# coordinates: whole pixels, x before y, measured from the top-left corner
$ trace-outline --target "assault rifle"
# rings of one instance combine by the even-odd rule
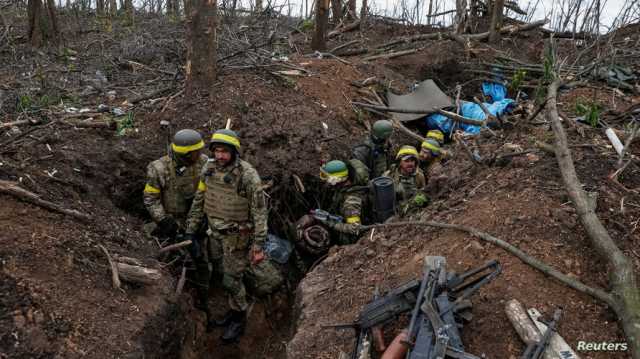
[[[520,359],[538,359],[542,358],[544,352],[549,343],[551,338],[556,331],[557,323],[559,322],[561,314],[561,309],[557,309],[554,313],[553,318],[548,325],[547,329],[542,337],[539,341],[529,344]]]
[[[372,328],[384,325],[411,311],[408,337],[405,344],[410,348],[406,358],[414,359],[451,358],[473,359],[479,358],[465,352],[459,330],[463,323],[471,320],[471,303],[468,298],[482,286],[488,283],[501,273],[501,266],[497,261],[492,260],[479,267],[460,274],[446,271],[446,259],[438,256],[426,256],[422,281],[412,280],[390,291],[385,295],[366,304],[354,323],[335,325],[325,327],[338,329],[353,328],[358,334],[352,359],[369,358],[361,351],[365,346],[363,340],[370,340]]]

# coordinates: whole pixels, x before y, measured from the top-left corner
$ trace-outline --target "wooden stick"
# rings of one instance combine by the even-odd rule
[[[158,282],[162,277],[160,271],[155,269],[139,266],[122,263],[117,262],[116,264],[119,276],[125,281],[138,284],[154,284]]]
[[[165,253],[189,246],[193,243],[191,240],[187,240],[178,243],[166,246],[160,249],[159,252],[160,254]]]
[[[99,244],[98,246],[105,254],[108,260],[111,269],[112,277],[112,281],[113,287],[117,289],[121,289],[121,282],[119,278],[119,271],[117,266],[113,260],[112,259],[107,249],[103,246]]]
[[[384,58],[389,59],[393,58],[407,55],[415,53],[423,49],[421,48],[417,48],[419,49],[412,49],[394,52],[385,53],[376,55],[369,56],[362,59],[362,61],[371,61],[377,59]]]
[[[505,312],[509,320],[524,343],[528,345],[537,342],[541,339],[540,333],[533,322],[531,320],[522,304],[517,299],[512,299],[505,304]]]
[[[232,123],[232,122],[231,118],[228,118],[226,124],[225,129],[231,129]]]
[[[350,46],[357,43],[360,43],[361,41],[360,39],[356,39],[337,46],[330,50],[329,51],[330,53],[334,53],[340,50]]]
[[[183,265],[180,278],[177,285],[175,294],[177,298],[178,297],[180,296],[183,290],[186,280],[186,265]]]
[[[91,216],[72,209],[67,209],[59,205],[42,199],[34,193],[20,187],[17,182],[15,182],[0,180],[0,193],[7,194],[24,201],[34,204],[52,211],[68,215],[84,222],[89,222],[92,220]]]
[[[17,126],[25,124],[28,124],[32,121],[28,120],[20,120],[16,121],[3,123],[0,123],[0,129],[8,128],[10,127]]]
[[[601,289],[590,287],[573,278],[566,275],[558,271],[546,264],[530,256],[518,248],[508,243],[485,232],[483,232],[473,227],[430,221],[403,221],[389,223],[361,226],[364,230],[372,228],[383,228],[407,226],[427,226],[439,228],[456,230],[468,233],[477,238],[495,245],[514,255],[523,262],[566,285],[578,291],[589,295],[608,304],[614,303],[611,295]]]

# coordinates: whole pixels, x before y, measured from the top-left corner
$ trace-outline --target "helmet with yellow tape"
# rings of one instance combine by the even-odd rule
[[[337,160],[332,160],[323,165],[320,169],[320,178],[331,185],[334,185],[348,180],[349,176],[349,171],[347,165],[343,161]]]
[[[438,130],[431,130],[427,132],[426,137],[427,138],[431,138],[436,140],[439,144],[443,144],[444,142],[444,134],[442,131]]]
[[[418,156],[418,152],[416,148],[413,146],[407,145],[403,145],[398,151],[396,155],[396,160],[403,160],[411,158],[413,158],[417,160]]]
[[[209,146],[210,148],[216,144],[223,144],[231,147],[235,149],[239,154],[241,147],[239,138],[236,132],[232,130],[226,129],[217,130],[212,136]]]
[[[185,155],[191,152],[197,151],[204,148],[204,143],[201,135],[197,131],[190,129],[184,129],[175,133],[171,145],[171,149],[174,154],[181,155]]]
[[[440,146],[437,140],[436,140],[432,138],[427,138],[422,142],[421,147],[423,149],[430,151],[434,156],[438,156],[440,154],[441,150]]]

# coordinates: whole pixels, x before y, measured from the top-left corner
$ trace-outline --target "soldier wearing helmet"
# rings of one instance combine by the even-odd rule
[[[362,143],[355,146],[352,151],[352,157],[363,163],[369,169],[369,178],[373,179],[382,175],[388,169],[390,154],[390,147],[389,139],[393,132],[393,126],[391,122],[387,120],[378,120],[373,124],[369,137]]]
[[[147,180],[143,195],[144,203],[151,217],[157,226],[153,234],[165,237],[173,237],[180,228],[184,231],[186,218],[198,185],[200,170],[207,160],[207,156],[202,153],[204,143],[201,136],[196,130],[184,129],[174,135],[168,154],[150,163],[147,169]]]
[[[404,216],[427,204],[427,198],[424,192],[426,185],[426,181],[423,171],[419,168],[418,157],[419,155],[417,150],[414,146],[405,145],[400,148],[396,156],[396,163],[384,175],[393,179],[396,196],[397,207],[400,211],[400,215]]]
[[[190,239],[206,216],[210,232],[210,239],[220,244],[222,248],[223,286],[228,295],[231,310],[220,320],[208,319],[208,327],[217,326],[225,326],[221,339],[226,343],[234,342],[243,334],[246,323],[246,312],[248,308],[247,294],[243,280],[248,271],[254,266],[266,263],[263,248],[267,235],[267,209],[260,177],[252,165],[240,158],[241,144],[238,136],[233,130],[224,129],[214,132],[209,147],[214,157],[203,167],[194,201],[188,216],[186,233]],[[197,257],[202,256],[202,243],[193,237],[192,254]]]
[[[147,181],[144,191],[144,203],[152,218],[157,224],[156,229],[151,233],[162,237],[175,238],[176,234],[185,231],[187,227],[187,216],[199,184],[201,171],[208,159],[206,155],[202,154],[202,150],[205,146],[202,137],[196,130],[184,129],[175,134],[170,147],[169,154],[151,163],[148,167]],[[195,282],[197,286],[197,299],[196,306],[209,314],[208,303],[208,290],[212,272],[209,268],[209,262],[218,275],[221,271],[221,248],[215,247],[216,243],[207,243],[209,248],[207,258],[192,258],[196,267]],[[206,237],[202,227],[196,231],[201,238]]]

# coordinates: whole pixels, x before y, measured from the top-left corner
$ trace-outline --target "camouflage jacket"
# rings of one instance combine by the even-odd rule
[[[366,165],[369,170],[369,180],[380,176],[389,168],[389,160],[390,146],[389,144],[377,145],[373,143],[371,137],[368,137],[364,142],[355,146],[352,151],[352,155],[354,158],[359,160]]]
[[[426,180],[424,174],[420,168],[416,168],[415,174],[409,175],[403,175],[398,167],[392,166],[384,175],[389,177],[393,180],[396,197],[397,208],[401,216],[406,215],[421,207],[423,205],[417,205],[413,200],[416,196],[422,194],[425,198]]]
[[[337,240],[338,244],[349,244],[355,242],[360,232],[361,219],[364,201],[364,195],[362,191],[356,190],[351,187],[345,187],[337,190],[332,197],[332,201],[333,207],[330,212],[341,216],[345,219],[343,223],[337,223],[333,228],[335,231],[340,233]]]
[[[198,187],[187,221],[187,233],[196,233],[206,214],[209,226],[214,230],[253,229],[253,245],[263,245],[267,235],[267,222],[268,216],[266,202],[261,180],[256,170],[247,162],[237,158],[235,162],[223,168],[219,168],[213,160],[208,161],[201,171]],[[237,192],[236,204],[240,205],[244,204],[247,209],[234,209],[247,211],[247,221],[224,219],[220,214],[216,214],[212,208],[218,211],[226,209],[224,205],[211,203],[213,199],[207,196],[208,191],[215,191],[214,178],[223,178],[225,182],[233,184]],[[229,217],[233,218],[236,212]]]
[[[159,222],[166,217],[170,215],[176,219],[179,225],[184,228],[186,218],[197,188],[201,168],[207,161],[207,156],[201,155],[198,161],[191,166],[177,168],[175,161],[168,155],[166,155],[150,163],[147,168],[147,178],[143,196],[144,204],[154,221]]]

